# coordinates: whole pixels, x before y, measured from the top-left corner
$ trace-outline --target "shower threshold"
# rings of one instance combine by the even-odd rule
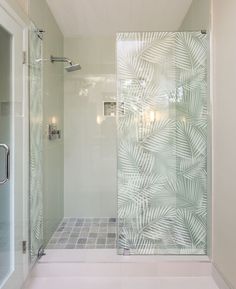
[[[125,263],[163,263],[184,264],[205,264],[207,267],[210,261],[208,256],[203,256],[198,255],[194,256],[190,255],[187,256],[167,255],[118,255],[116,249],[109,249],[111,250],[103,249],[76,249],[72,250],[66,249],[57,250],[51,249],[46,249],[45,251],[46,255],[41,259],[40,259],[39,263],[94,263],[118,263],[116,264]]]
[[[76,249],[72,250],[66,249],[57,250],[49,249],[46,254],[37,264],[34,268],[27,286],[24,288],[31,289],[39,289],[43,288],[48,289],[79,289],[92,289],[108,288],[121,289],[127,288],[132,289],[156,288],[175,289],[179,288],[186,289],[190,288],[197,289],[217,289],[211,276],[211,263],[207,257],[199,256],[184,256],[180,257],[174,256],[127,256],[117,255],[116,249]]]

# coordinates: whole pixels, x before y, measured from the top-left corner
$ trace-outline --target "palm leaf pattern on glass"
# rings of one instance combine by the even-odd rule
[[[149,32],[145,33],[117,33],[118,122],[118,201],[119,235],[118,241],[119,253],[123,253],[123,249],[129,249],[131,254],[206,254],[207,210],[207,64],[207,36],[199,32]],[[124,114],[119,108],[119,104],[124,105]]]

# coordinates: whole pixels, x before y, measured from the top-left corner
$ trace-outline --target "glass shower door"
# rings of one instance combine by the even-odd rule
[[[118,253],[123,254],[126,249],[131,254],[206,254],[207,210],[207,35],[201,32],[178,32],[174,33],[148,32],[146,33],[118,33],[117,39],[118,115],[117,119],[118,129],[118,216],[119,220],[118,233]]]
[[[23,45],[23,30],[8,13],[4,10],[0,3],[0,97],[0,288],[9,289],[18,288],[23,280],[23,255],[22,251],[23,231],[23,181],[24,177],[23,170],[23,101],[23,59],[22,55]]]
[[[1,107],[0,118],[0,285],[6,277],[11,273],[12,267],[12,257],[13,252],[12,243],[11,220],[11,188],[9,179],[10,151],[10,147],[12,147],[11,131],[12,123],[11,118],[12,114],[11,95],[10,89],[11,85],[10,69],[11,67],[11,36],[4,28],[0,27],[0,58],[2,70],[4,69],[4,73],[1,71],[0,88],[0,103]]]
[[[43,188],[42,190],[43,182],[42,154],[43,152],[43,110],[42,87],[42,69],[43,65],[42,42],[42,35],[34,24],[31,24],[29,35],[29,91],[30,113],[30,190],[30,255],[31,263],[34,263],[42,252],[43,240]]]

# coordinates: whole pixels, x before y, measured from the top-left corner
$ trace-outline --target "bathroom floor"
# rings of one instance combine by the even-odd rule
[[[69,289],[110,289],[110,288],[117,289],[146,289],[144,288],[153,289],[218,289],[214,281],[211,277],[192,277],[186,278],[181,277],[171,278],[138,278],[140,277],[132,278],[88,278],[80,278],[72,277],[68,278],[63,277],[59,278],[34,278],[26,289]]]
[[[108,289],[171,289],[218,289],[211,275],[211,264],[206,256],[198,256],[195,262],[192,256],[186,256],[176,259],[176,256],[125,256],[117,255],[116,250],[98,249],[89,250],[84,249],[70,250],[63,249],[61,250],[46,250],[46,254],[32,270],[31,277],[23,289]]]
[[[116,218],[64,218],[60,224],[47,245],[47,249],[111,249],[116,248],[116,237],[117,225]]]

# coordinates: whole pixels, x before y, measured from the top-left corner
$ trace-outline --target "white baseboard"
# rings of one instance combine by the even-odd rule
[[[220,289],[233,289],[233,288],[229,286],[225,280],[222,275],[219,271],[214,265],[213,263],[212,266],[212,276],[214,280],[219,288]]]

